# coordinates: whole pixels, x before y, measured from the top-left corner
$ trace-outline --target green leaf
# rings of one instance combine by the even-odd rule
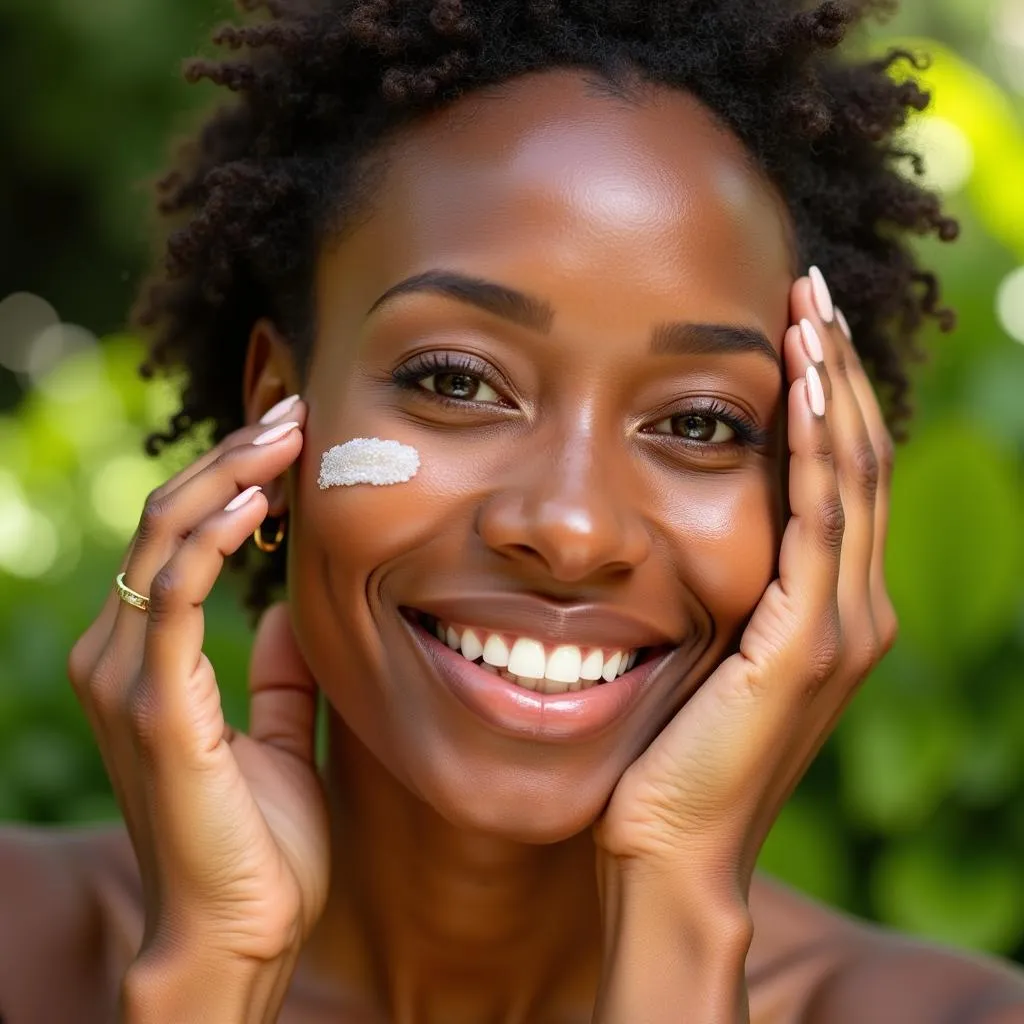
[[[871,878],[872,899],[881,920],[904,930],[936,940],[1003,954],[1013,951],[1024,936],[1024,880],[1018,860],[997,851],[979,850],[968,856],[945,849],[931,837],[920,836],[889,848],[879,858]]]
[[[991,643],[1013,621],[1024,574],[1024,514],[1020,474],[1011,457],[1001,451],[995,440],[958,417],[938,424],[900,453],[894,483],[886,575],[904,637],[938,665],[952,659],[962,662]]]
[[[918,698],[888,689],[877,688],[864,691],[853,705],[835,738],[841,768],[844,803],[852,820],[885,833],[897,834],[917,829],[925,823],[948,794],[968,732],[953,703]]]
[[[851,872],[847,854],[846,837],[843,828],[829,808],[797,794],[784,807],[763,846],[758,863],[759,869],[768,873],[814,897],[830,903],[844,905],[848,904]]]

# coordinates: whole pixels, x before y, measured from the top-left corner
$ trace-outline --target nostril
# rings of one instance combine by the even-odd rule
[[[520,556],[527,557],[542,558],[541,554],[534,548],[525,544],[513,544],[508,546],[509,552]]]
[[[510,560],[519,562],[536,563],[550,569],[549,563],[542,551],[531,545],[523,543],[506,543],[495,549],[499,554]]]

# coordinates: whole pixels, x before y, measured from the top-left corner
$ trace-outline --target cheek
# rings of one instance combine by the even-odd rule
[[[395,717],[418,709],[404,703],[400,711],[386,712],[388,681],[394,674],[388,653],[397,627],[394,602],[380,600],[392,577],[407,563],[406,555],[425,550],[451,523],[452,496],[444,484],[444,469],[411,431],[379,414],[345,417],[325,428],[312,421],[306,433],[306,444],[293,479],[291,544],[288,561],[288,588],[296,635],[311,670],[330,702],[355,733],[387,764],[394,742]],[[374,436],[411,445],[422,455],[418,473],[407,482],[384,486],[360,485],[322,489],[317,485],[323,452],[353,438]]]
[[[297,501],[301,522],[300,534],[307,538],[310,549],[342,570],[350,571],[364,580],[370,572],[407,552],[423,547],[445,526],[451,524],[452,512],[467,482],[464,461],[456,452],[446,459],[422,444],[422,438],[393,424],[378,431],[380,437],[412,446],[422,457],[418,472],[410,480],[378,487],[363,483],[352,486],[332,486],[322,490],[317,482],[322,453],[335,442],[310,447],[300,466]],[[363,428],[350,436],[369,435],[364,423]],[[339,442],[349,438],[341,432]]]
[[[781,531],[781,515],[778,508],[778,488],[767,475],[757,479],[735,479],[726,484],[712,476],[688,491],[685,502],[677,502],[667,511],[677,542],[679,574],[714,620],[719,634],[725,639],[744,624],[774,576]]]
[[[453,445],[424,445],[424,436],[382,410],[361,409],[352,401],[353,412],[325,425],[311,417],[293,491],[293,541],[289,553],[290,596],[301,617],[331,615],[334,627],[320,636],[344,636],[351,651],[365,648],[365,637],[376,635],[377,629],[367,618],[378,586],[385,585],[389,569],[410,553],[424,550],[458,525],[459,496],[467,487],[467,461]],[[421,465],[410,481],[382,486],[363,484],[320,489],[318,479],[323,452],[356,437],[377,437],[410,445],[420,453]]]

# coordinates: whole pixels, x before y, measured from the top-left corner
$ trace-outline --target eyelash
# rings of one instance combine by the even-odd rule
[[[422,387],[421,382],[432,375],[458,373],[477,378],[500,393],[508,390],[508,384],[485,362],[467,353],[430,351],[417,355],[391,372],[391,377],[396,386],[427,397],[431,400],[450,406],[485,404],[493,407],[496,403],[474,403],[470,400],[451,398]],[[768,434],[749,418],[738,413],[716,398],[695,399],[685,408],[659,417],[657,422],[681,416],[694,415],[720,420],[734,432],[735,437],[727,442],[710,445],[705,442],[687,442],[685,438],[674,435],[654,433],[656,437],[672,437],[676,441],[701,449],[713,448],[720,450],[741,447],[763,447],[768,441]]]
[[[699,416],[721,421],[734,432],[735,437],[729,441],[713,444],[705,442],[695,442],[679,436],[646,431],[658,437],[671,437],[674,441],[689,444],[698,449],[707,449],[726,450],[739,447],[763,448],[768,442],[768,433],[751,420],[714,398],[697,398],[689,402],[686,407],[659,417],[656,422],[688,416]]]
[[[502,393],[509,390],[507,383],[486,362],[466,353],[429,351],[416,356],[393,371],[391,375],[393,381],[398,387],[427,396],[432,400],[448,405],[465,407],[473,404],[496,406],[495,402],[478,403],[465,399],[454,399],[422,387],[421,382],[431,376],[441,374],[462,374],[476,378],[493,388],[502,400],[499,408],[509,408]]]

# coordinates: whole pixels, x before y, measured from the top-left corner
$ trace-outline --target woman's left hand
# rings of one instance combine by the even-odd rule
[[[742,635],[737,652],[720,665],[622,778],[594,832],[600,855],[633,877],[669,879],[672,892],[701,903],[745,905],[758,852],[778,813],[836,723],[859,684],[895,641],[896,620],[882,574],[893,448],[876,397],[821,277],[797,280],[790,297],[794,324],[787,333],[783,349],[790,387],[788,401],[790,518],[782,540],[777,579],[769,586]]]

